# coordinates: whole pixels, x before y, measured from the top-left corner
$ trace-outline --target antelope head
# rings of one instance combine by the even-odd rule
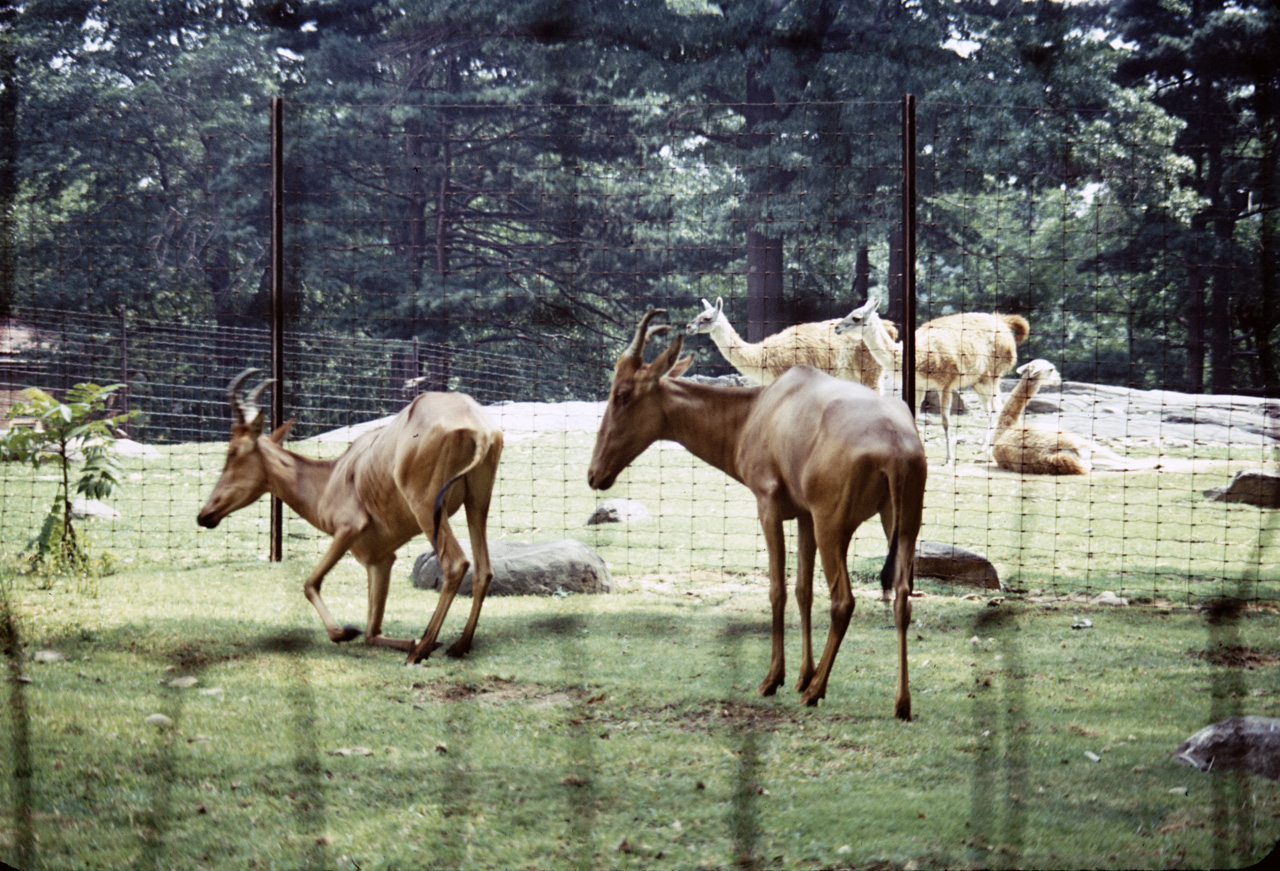
[[[834,332],[838,335],[871,327],[878,317],[877,312],[879,301],[875,295],[870,295],[865,303],[851,312],[835,326]]]
[[[229,385],[228,394],[232,412],[232,427],[226,462],[220,477],[204,506],[198,514],[197,521],[202,527],[213,528],[226,516],[252,503],[268,491],[268,475],[258,440],[263,431],[264,419],[258,401],[263,391],[275,381],[265,379],[242,398],[239,393],[241,386],[250,376],[260,373],[259,369],[249,368],[237,375]],[[294,423],[290,421],[267,436],[272,443],[280,444]]]
[[[686,325],[686,334],[691,335],[710,333],[717,321],[723,318],[722,310],[723,306],[722,298],[718,297],[715,307],[711,305],[706,298],[702,298],[703,311]]]
[[[652,443],[662,437],[665,415],[662,407],[663,379],[681,376],[692,362],[693,355],[679,359],[682,341],[680,336],[651,363],[646,364],[643,358],[644,348],[650,338],[669,329],[669,325],[648,326],[653,317],[664,314],[665,310],[650,310],[640,320],[632,341],[617,360],[611,391],[598,434],[588,472],[588,484],[593,489],[608,490],[620,473]]]

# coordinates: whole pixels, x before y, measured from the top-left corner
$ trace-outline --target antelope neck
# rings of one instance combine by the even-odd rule
[[[737,388],[703,384],[677,379],[668,379],[665,385],[663,410],[664,422],[662,437],[678,442],[696,456],[737,480],[741,480],[736,467],[736,453],[739,436],[762,387]]]
[[[318,509],[322,499],[323,492],[332,475],[336,460],[318,460],[302,456],[262,437],[258,443],[258,448],[263,454],[268,482],[269,491],[280,499],[307,522],[326,532],[332,532],[321,523]]]

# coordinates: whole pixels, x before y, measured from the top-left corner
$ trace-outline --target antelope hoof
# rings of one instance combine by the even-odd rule
[[[811,707],[816,707],[820,699],[825,698],[825,687],[817,690],[811,687],[801,695],[801,700],[804,705]]]
[[[812,673],[806,675],[802,674],[795,686],[795,691],[798,693],[803,693],[808,687],[814,674]]]
[[[757,691],[758,695],[762,697],[766,697],[774,695],[777,689],[783,682],[781,678],[776,679],[770,678],[766,678],[759,687]]]
[[[461,639],[447,649],[446,655],[452,658],[460,658],[469,653],[472,646],[469,641],[464,643]]]
[[[899,719],[909,722],[912,718],[911,713],[911,708],[910,699],[895,702],[895,716]]]
[[[363,634],[363,630],[359,627],[349,624],[343,626],[339,633],[335,635],[331,633],[330,636],[332,641],[336,643],[343,643],[359,637]]]
[[[420,664],[423,660],[427,659],[432,651],[442,646],[442,642],[437,641],[431,644],[429,647],[415,646],[410,653],[405,662],[405,666],[412,666]]]

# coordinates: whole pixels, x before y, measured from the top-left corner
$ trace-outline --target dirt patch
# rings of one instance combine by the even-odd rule
[[[677,728],[691,732],[747,731],[768,733],[793,729],[797,726],[812,722],[814,715],[810,710],[791,707],[778,707],[732,700],[722,700],[708,703],[688,711],[677,712]],[[823,716],[823,722],[833,722],[854,719],[845,715]]]
[[[1252,670],[1261,667],[1273,667],[1280,663],[1280,652],[1260,650],[1247,645],[1223,645],[1207,650],[1192,649],[1188,653],[1195,658],[1220,666]]]
[[[589,693],[578,688],[554,689],[536,684],[526,684],[497,677],[489,677],[476,681],[453,682],[449,681],[429,682],[416,682],[410,686],[415,702],[452,703],[473,701],[494,705],[522,703],[535,707],[567,707],[588,698]]]

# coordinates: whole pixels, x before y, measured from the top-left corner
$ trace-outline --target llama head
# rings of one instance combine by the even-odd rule
[[[835,326],[834,332],[839,335],[851,332],[860,332],[873,329],[878,325],[879,319],[877,311],[879,303],[878,296],[870,295],[865,303],[851,312]]]
[[[1062,383],[1060,375],[1052,363],[1043,359],[1034,359],[1017,368],[1016,372],[1025,379],[1037,381],[1041,385],[1054,385]]]
[[[723,304],[722,298],[718,297],[714,307],[704,297],[701,301],[703,305],[703,311],[686,325],[686,334],[691,335],[711,333],[717,323],[725,317],[722,312]]]

